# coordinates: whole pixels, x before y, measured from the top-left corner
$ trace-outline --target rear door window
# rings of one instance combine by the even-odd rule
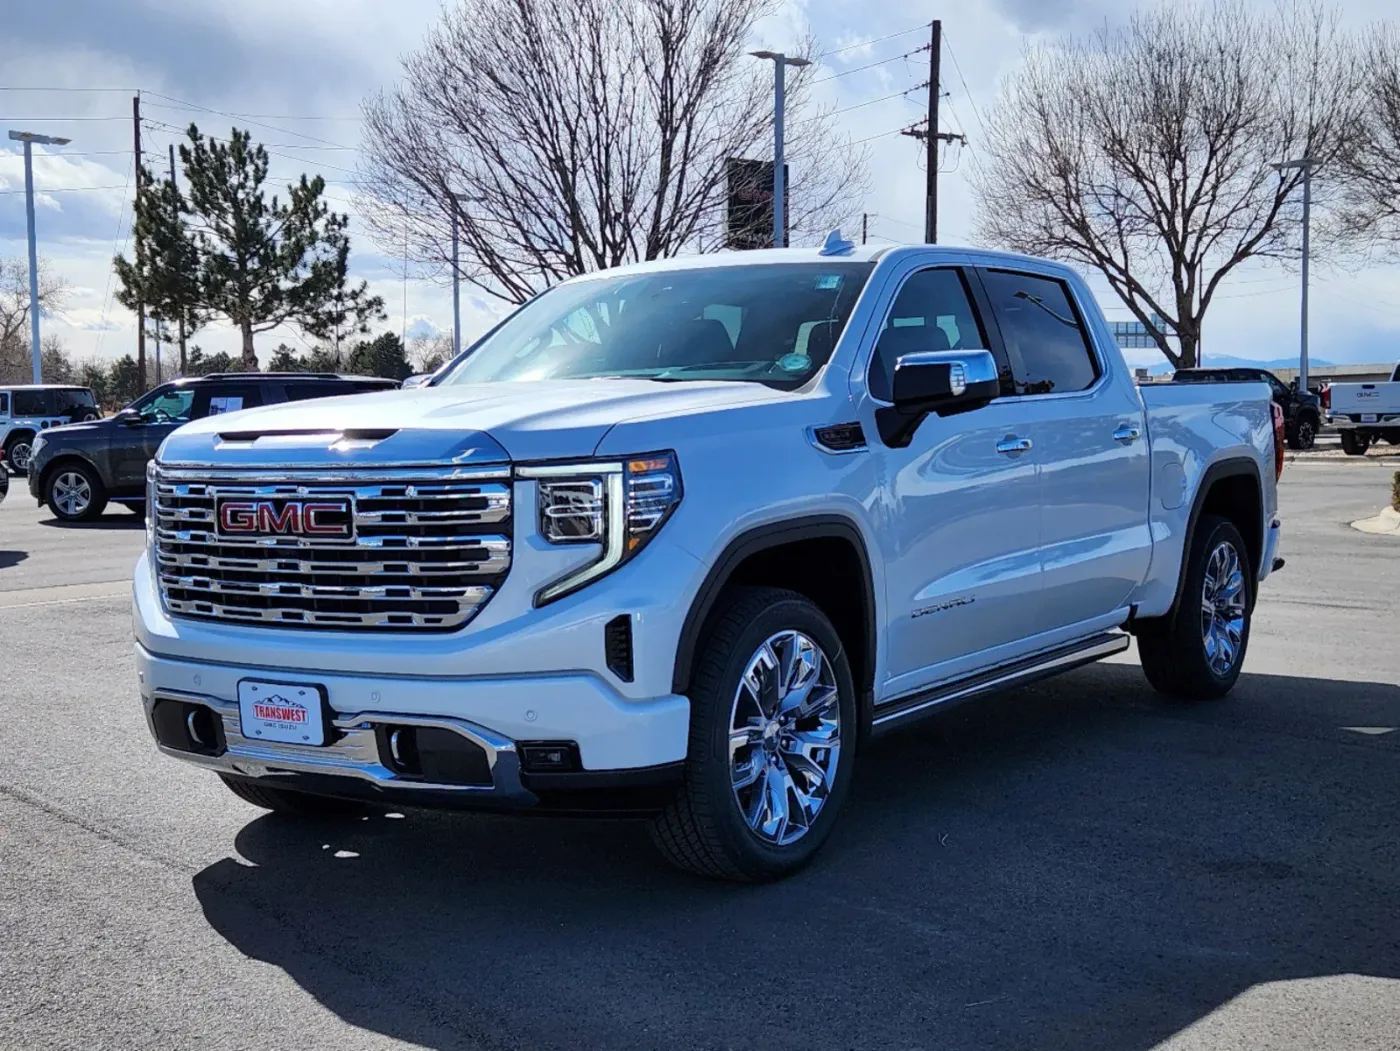
[[[1064,393],[1086,390],[1101,374],[1080,317],[1064,283],[1057,279],[1010,271],[989,269],[981,272],[985,289],[1000,327],[1015,379],[1016,394],[1025,395]]]
[[[9,417],[9,396],[8,392],[0,392],[0,417]]]
[[[234,412],[263,405],[264,401],[262,388],[256,384],[234,383],[219,383],[201,386],[195,395],[193,408],[194,418],[201,418]]]
[[[310,382],[286,382],[285,387],[287,400],[292,401],[308,400],[362,392],[367,389],[375,389],[344,381]]]
[[[899,290],[876,345],[867,379],[869,394],[883,401],[891,401],[893,370],[899,357],[908,353],[987,348],[987,341],[962,274],[957,268],[932,268],[913,273]]]
[[[14,415],[19,418],[32,417],[42,417],[52,414],[50,392],[41,390],[20,390],[13,393],[14,409]]]

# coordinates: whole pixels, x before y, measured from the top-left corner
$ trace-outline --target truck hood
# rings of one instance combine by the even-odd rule
[[[568,380],[457,385],[382,392],[287,403],[214,416],[185,425],[171,435],[160,454],[162,462],[249,464],[342,462],[369,459],[380,463],[521,461],[591,456],[608,430],[624,420],[682,415],[787,397],[759,384],[728,382],[663,383],[638,380]],[[362,448],[373,442],[373,456],[346,456],[346,447]]]

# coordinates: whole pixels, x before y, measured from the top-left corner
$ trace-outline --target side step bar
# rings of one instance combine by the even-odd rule
[[[945,706],[995,691],[1025,684],[1062,673],[1126,650],[1130,644],[1130,637],[1117,631],[1102,634],[925,690],[878,706],[873,713],[872,728],[877,734],[892,729],[898,724],[930,714]]]

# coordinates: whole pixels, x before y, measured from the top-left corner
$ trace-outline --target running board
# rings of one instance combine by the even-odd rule
[[[892,729],[897,723],[931,714],[942,707],[984,694],[1050,677],[1124,651],[1131,645],[1129,635],[1109,632],[928,689],[876,707],[871,728],[877,733]]]

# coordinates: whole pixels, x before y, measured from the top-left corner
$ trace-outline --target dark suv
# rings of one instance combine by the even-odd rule
[[[34,436],[52,427],[100,418],[100,412],[92,390],[85,387],[66,385],[0,385],[0,451],[3,455],[0,473],[7,468],[18,474],[26,473]]]
[[[1306,450],[1312,448],[1322,424],[1321,400],[1319,395],[1309,391],[1300,393],[1294,385],[1286,385],[1270,372],[1262,368],[1232,367],[1228,368],[1198,368],[1179,370],[1174,373],[1173,382],[1263,382],[1271,388],[1274,402],[1282,409],[1285,426],[1285,435],[1288,446],[1295,450]]]
[[[99,516],[109,501],[137,507],[144,503],[146,465],[167,435],[186,422],[208,416],[271,404],[398,388],[396,381],[371,377],[291,373],[232,373],[180,379],[157,387],[108,419],[51,428],[34,438],[28,464],[30,492],[42,506],[45,502],[59,521],[83,521]]]

